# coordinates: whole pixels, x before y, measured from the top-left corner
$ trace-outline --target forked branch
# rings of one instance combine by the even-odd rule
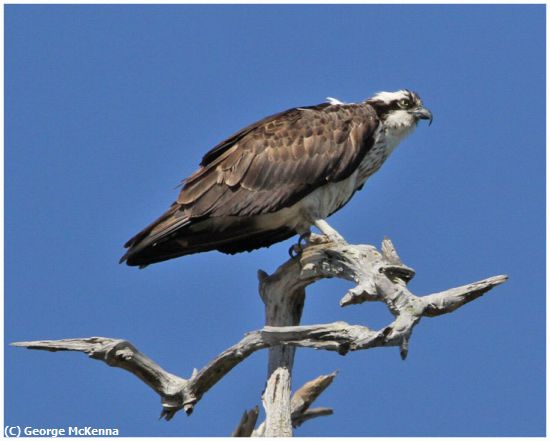
[[[303,292],[306,286],[320,279],[336,277],[352,281],[356,285],[341,298],[340,305],[345,306],[371,301],[384,302],[394,317],[391,323],[379,330],[373,330],[365,326],[337,322],[329,324],[298,326],[283,326],[275,320],[269,320],[263,329],[248,333],[241,341],[224,351],[199,371],[194,370],[190,378],[183,378],[167,372],[125,340],[97,337],[12,343],[16,346],[53,351],[81,351],[114,367],[120,367],[134,374],[160,395],[163,408],[161,416],[169,421],[181,408],[189,415],[203,395],[234,367],[255,351],[266,348],[305,347],[335,351],[343,355],[351,351],[383,346],[398,346],[403,360],[407,355],[412,331],[423,317],[433,317],[448,313],[477,298],[508,279],[505,275],[496,276],[456,288],[423,296],[417,296],[410,292],[407,285],[414,275],[414,270],[403,264],[390,240],[384,239],[380,251],[370,245],[350,245],[343,241],[325,243],[317,235],[303,251],[300,258],[290,259],[271,276],[260,271],[260,291],[268,310],[272,291],[285,292],[290,296]],[[296,426],[307,419],[331,413],[329,409],[313,409],[296,404],[300,399],[306,404],[309,392],[296,393],[291,401],[292,424]],[[300,299],[295,297],[293,311],[301,308]],[[287,363],[291,366],[292,354],[287,353]],[[245,431],[250,434],[250,422]]]
[[[306,421],[322,416],[328,416],[333,414],[333,409],[324,407],[310,408],[313,403],[326,388],[331,385],[337,373],[336,371],[328,375],[322,375],[308,382],[293,393],[290,402],[290,407],[291,423],[293,428],[299,427]],[[266,428],[266,423],[265,421],[260,424],[258,428],[246,436],[265,436]]]

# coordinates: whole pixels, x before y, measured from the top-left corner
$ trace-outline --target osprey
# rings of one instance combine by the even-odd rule
[[[432,113],[424,107],[419,96],[407,89],[394,92],[382,92],[360,103],[343,103],[332,98],[326,103],[313,106],[293,108],[265,118],[244,128],[211,149],[202,159],[199,169],[185,180],[178,198],[164,214],[124,244],[128,250],[121,260],[129,265],[141,267],[185,255],[214,250],[231,254],[269,246],[297,234],[307,234],[313,224],[332,239],[340,236],[323,220],[345,205],[370,176],[377,171],[400,141],[412,132],[420,119],[432,120]]]

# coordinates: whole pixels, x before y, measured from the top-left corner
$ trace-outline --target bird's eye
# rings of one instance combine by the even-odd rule
[[[406,108],[410,107],[410,103],[409,100],[405,99],[403,99],[398,102],[399,107],[403,109],[408,109]]]

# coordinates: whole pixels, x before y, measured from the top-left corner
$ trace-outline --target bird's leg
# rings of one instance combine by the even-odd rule
[[[302,253],[303,249],[309,244],[311,234],[312,234],[310,230],[307,230],[307,231],[301,234],[300,235],[298,239],[297,243],[291,246],[288,251],[291,258],[295,258],[299,257]]]
[[[345,242],[345,239],[334,229],[324,220],[320,219],[314,222],[314,224],[329,240],[333,242],[340,243]]]

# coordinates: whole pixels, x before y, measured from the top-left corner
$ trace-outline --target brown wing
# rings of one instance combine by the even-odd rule
[[[166,213],[131,239],[125,245],[129,250],[121,260],[127,260],[128,264],[145,264],[192,253],[217,249],[227,252],[236,252],[268,245],[291,236],[293,231],[265,232],[251,230],[246,220],[255,215],[273,212],[292,205],[320,186],[345,179],[353,172],[372,146],[373,134],[378,124],[375,112],[369,105],[322,105],[292,109],[266,118],[243,129],[216,146],[203,157],[200,168],[186,180],[177,200]],[[192,233],[193,226],[207,219],[227,216],[243,218],[237,227],[224,231]]]
[[[312,107],[291,109],[258,122],[242,130],[217,146],[205,155],[201,163],[201,168],[186,180],[177,202],[188,218],[228,216],[248,216],[273,212],[292,205],[318,187],[330,182],[336,182],[347,178],[356,168],[371,146],[372,135],[378,124],[375,114],[369,106],[359,105],[339,106],[324,104]]]

